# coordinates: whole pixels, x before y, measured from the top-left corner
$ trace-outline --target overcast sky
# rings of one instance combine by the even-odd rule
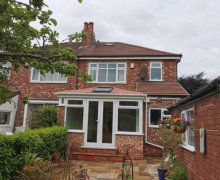
[[[53,16],[58,22],[56,29],[60,34],[61,39],[72,33],[82,31],[84,22],[94,22],[94,29],[97,41],[118,41],[166,51],[176,53],[182,53],[183,57],[178,66],[178,76],[194,74],[204,71],[207,77],[211,79],[215,78],[220,75],[220,0],[135,0],[85,0],[80,5],[77,0],[48,0],[45,1],[53,12]]]

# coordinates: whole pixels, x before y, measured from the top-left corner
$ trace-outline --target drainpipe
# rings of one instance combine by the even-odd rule
[[[79,57],[77,57],[77,67],[78,67],[76,71],[76,78],[75,89],[78,89],[78,85],[79,71]]]

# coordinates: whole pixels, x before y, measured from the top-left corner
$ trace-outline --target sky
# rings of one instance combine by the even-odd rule
[[[176,53],[181,53],[183,56],[178,66],[178,76],[197,74],[203,70],[206,74],[205,78],[213,79],[220,76],[220,0],[132,0],[84,0],[81,4],[76,0],[45,0],[46,3],[53,12],[52,17],[56,19],[58,24],[55,29],[60,33],[60,40],[65,39],[66,35],[82,31],[84,22],[94,22],[94,29],[96,40],[113,42],[115,41],[138,45],[150,48]]]

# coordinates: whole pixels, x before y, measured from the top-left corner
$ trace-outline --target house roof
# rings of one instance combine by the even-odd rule
[[[136,57],[151,56],[164,57],[162,56],[171,57],[176,57],[176,59],[182,58],[180,57],[183,55],[162,51],[157,50],[143,47],[129,44],[120,42],[110,42],[114,44],[112,45],[107,45],[106,46],[107,42],[96,42],[94,47],[84,48],[81,45],[81,43],[76,43],[72,42],[74,43],[62,43],[61,46],[63,48],[68,48],[66,47],[72,48],[75,50],[75,54],[79,57]]]
[[[195,92],[190,95],[179,101],[175,104],[167,109],[169,109],[169,111],[172,111],[176,109],[177,108],[184,106],[188,104],[190,104],[200,99],[202,99],[209,96],[220,92],[220,75],[219,77],[210,82],[209,84],[201,88]]]
[[[137,82],[137,91],[145,93],[149,95],[158,95],[175,96],[187,96],[188,94],[184,88],[177,82],[152,82],[149,81],[145,82]]]
[[[20,91],[14,91],[16,90],[12,91],[10,92],[12,93],[8,93],[7,96],[6,94],[7,98],[11,99],[20,93]],[[4,102],[0,101],[0,105]]]
[[[81,96],[85,95],[90,96],[132,96],[137,96],[146,97],[147,95],[141,92],[132,91],[123,89],[115,88],[113,88],[111,92],[105,93],[107,92],[94,92],[92,91],[96,88],[83,88],[85,89],[70,90],[58,92],[54,93],[58,96],[71,96],[69,95]]]

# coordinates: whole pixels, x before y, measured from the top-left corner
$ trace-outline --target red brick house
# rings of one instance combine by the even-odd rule
[[[49,73],[44,77],[35,69],[28,70],[24,69],[18,74],[11,72],[11,76],[9,81],[13,84],[13,89],[21,92],[19,103],[19,108],[16,123],[17,130],[26,128],[32,126],[36,115],[35,111],[37,111],[42,104],[54,104],[58,106],[59,110],[59,119],[68,127],[70,136],[72,136],[72,158],[88,158],[89,153],[107,153],[103,160],[107,158],[108,153],[113,154],[121,155],[129,148],[132,158],[138,159],[142,159],[144,154],[149,155],[157,155],[159,152],[154,140],[154,134],[158,127],[158,119],[164,116],[168,116],[166,109],[188,93],[177,83],[177,65],[180,61],[182,55],[142,47],[119,42],[100,42],[95,40],[95,35],[93,29],[93,23],[84,23],[84,31],[90,35],[89,39],[83,39],[81,43],[63,43],[62,46],[73,48],[77,57],[76,63],[79,68],[78,74],[73,78],[66,78],[57,73],[53,74]],[[93,82],[89,83],[85,83],[78,77],[79,72],[87,72],[93,76]],[[24,95],[29,95],[29,102],[25,105],[22,104],[21,100]]]
[[[220,76],[214,80],[208,85],[202,88],[196,92],[185,98],[180,101],[174,105],[168,108],[172,113],[173,117],[182,117],[183,119],[187,119],[192,120],[191,126],[188,127],[186,132],[183,135],[183,144],[180,148],[178,152],[178,157],[181,162],[184,163],[187,168],[189,176],[189,179],[208,179],[213,180],[220,179]]]

